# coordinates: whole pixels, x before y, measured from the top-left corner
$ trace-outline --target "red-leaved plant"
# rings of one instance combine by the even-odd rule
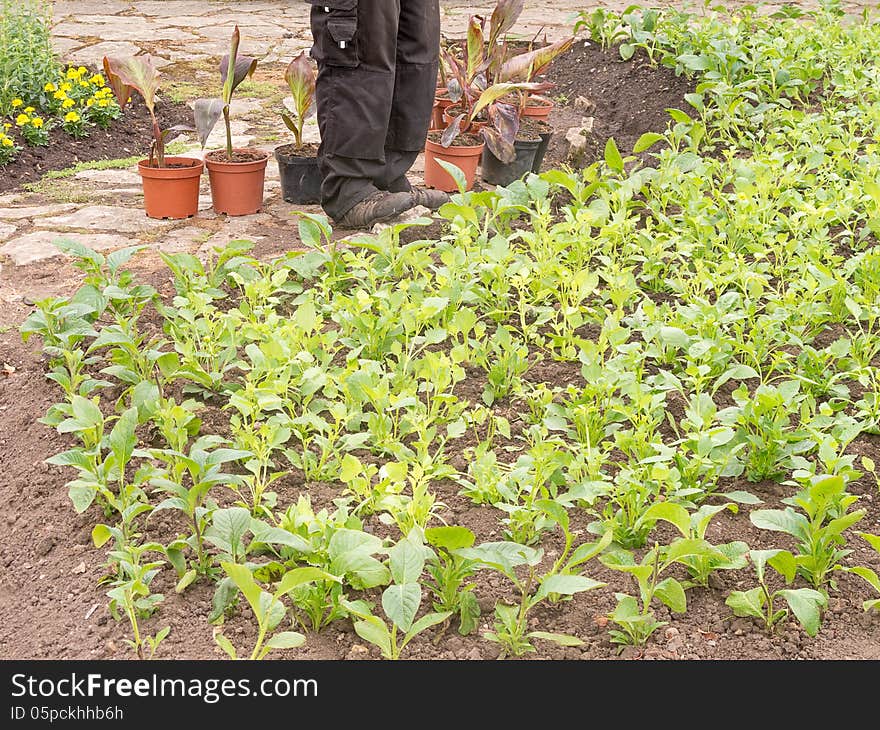
[[[281,116],[288,129],[294,134],[296,148],[300,150],[303,146],[303,128],[306,120],[316,112],[314,101],[316,85],[316,72],[313,64],[304,51],[291,61],[286,70],[285,77],[293,99],[293,113],[282,112]]]
[[[135,90],[141,95],[151,118],[153,135],[149,156],[149,167],[165,168],[165,142],[168,134],[185,131],[192,132],[194,128],[178,124],[162,131],[156,116],[155,106],[160,74],[153,64],[150,55],[119,58],[104,56],[103,66],[107,80],[122,111],[131,100],[131,95]]]
[[[229,161],[233,161],[233,151],[230,118],[230,108],[233,92],[243,81],[254,73],[258,62],[256,58],[237,55],[241,37],[238,25],[235,25],[231,38],[230,52],[222,57],[219,67],[221,78],[223,84],[221,98],[217,99],[200,99],[194,102],[194,113],[196,126],[203,149],[208,138],[222,114],[226,129],[226,154]],[[231,67],[232,73],[228,72]]]

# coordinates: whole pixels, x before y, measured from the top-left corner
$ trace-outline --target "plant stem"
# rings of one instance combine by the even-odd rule
[[[233,159],[233,152],[231,131],[230,118],[230,111],[229,106],[227,103],[223,109],[224,120],[226,131],[226,144],[227,158],[230,163]]]

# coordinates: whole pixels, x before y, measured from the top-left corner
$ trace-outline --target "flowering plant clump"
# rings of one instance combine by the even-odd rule
[[[93,124],[105,129],[121,115],[121,110],[103,74],[97,73],[91,74],[84,66],[74,67],[70,66],[56,82],[49,81],[44,85],[41,107],[64,120],[72,112],[76,112],[82,123],[76,136],[82,136],[87,126]]]
[[[35,113],[36,109],[31,106],[25,106],[15,117],[15,124],[24,140],[29,144],[35,146],[44,146],[48,144],[49,140],[49,130],[51,127],[51,123],[47,123],[45,119]],[[15,104],[22,100],[16,99],[12,102],[14,108],[21,108],[22,104]]]
[[[5,166],[15,158],[19,150],[12,137],[8,133],[12,126],[10,123],[4,123],[3,128],[0,132],[0,167]]]

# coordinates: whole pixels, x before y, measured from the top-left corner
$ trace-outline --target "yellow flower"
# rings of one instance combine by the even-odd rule
[[[44,123],[43,119],[39,117],[34,117],[31,121],[31,123],[33,127],[38,128],[42,127]]]
[[[60,89],[64,92],[68,92],[72,89],[72,85],[70,83],[66,82],[61,85]]]
[[[73,99],[67,98],[62,103],[62,108],[67,109],[75,105],[75,101]]]
[[[80,121],[80,117],[78,113],[74,111],[71,111],[66,114],[63,121],[70,123],[74,123]]]
[[[105,99],[100,99],[98,102],[99,107],[105,108],[105,107],[109,106],[109,101]]]
[[[16,126],[24,126],[30,122],[30,117],[25,114],[19,114],[16,118]]]
[[[89,107],[93,106],[95,100],[93,98],[89,98],[86,102],[86,106]]]
[[[6,130],[10,129],[13,126],[8,122],[3,125]]]
[[[35,111],[35,108],[31,106],[29,106],[24,109],[24,113],[31,113]]]
[[[58,100],[62,100],[67,98],[67,94],[62,90],[58,90],[53,94],[53,98],[57,99]]]
[[[84,88],[89,88],[90,84],[85,80],[81,80],[79,83],[80,86]]]
[[[104,77],[100,74],[95,74],[88,80],[91,84],[102,87],[105,85],[105,81]]]
[[[77,74],[80,76],[85,74],[87,73],[87,69],[85,67],[81,66],[77,68]]]
[[[23,106],[23,102],[21,99],[17,98],[12,100],[11,105],[13,109]]]
[[[56,87],[53,82],[49,82],[45,84],[44,89],[45,92],[52,92],[56,91]]]
[[[4,136],[2,140],[2,146],[7,147],[12,147],[13,145],[13,141],[8,137]]]

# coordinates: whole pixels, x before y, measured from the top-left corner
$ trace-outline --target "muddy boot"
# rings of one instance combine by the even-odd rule
[[[390,221],[415,206],[413,196],[407,192],[393,193],[378,191],[356,204],[339,219],[334,222],[338,228],[349,229],[371,229],[375,224]]]
[[[450,195],[443,191],[434,189],[419,187],[414,187],[411,192],[415,205],[425,206],[431,210],[436,210],[446,203],[450,201]]]

